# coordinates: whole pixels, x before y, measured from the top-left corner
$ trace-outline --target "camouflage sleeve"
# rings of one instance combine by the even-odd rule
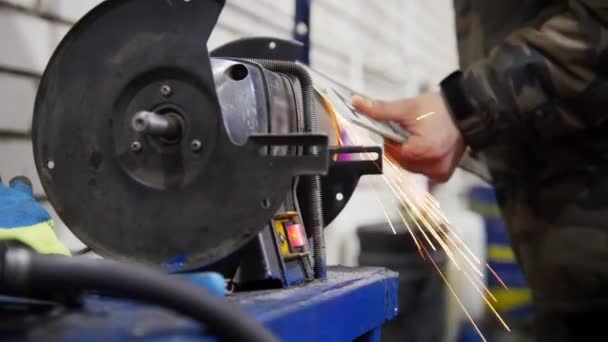
[[[608,123],[608,0],[570,0],[564,10],[546,19],[539,26],[522,28],[513,32],[504,40],[492,49],[486,58],[476,61],[465,70],[454,73],[446,78],[441,84],[444,96],[462,132],[466,142],[473,148],[480,148],[490,145],[504,134],[518,132],[525,132],[546,137],[556,137],[584,130],[597,129]]]

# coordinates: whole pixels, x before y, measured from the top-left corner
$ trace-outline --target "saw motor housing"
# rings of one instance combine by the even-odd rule
[[[174,1],[146,0],[108,0],[99,5],[75,25],[58,47],[43,76],[36,101],[33,132],[35,162],[42,182],[51,203],[68,227],[83,243],[102,256],[161,266],[171,271],[218,270],[242,289],[284,287],[312,280],[323,262],[319,235],[344,207],[363,174],[381,173],[382,149],[376,146],[338,146],[331,119],[314,90],[315,79],[306,67],[294,62],[300,46],[293,42],[268,38],[238,40],[209,53],[205,46],[225,2],[218,0]],[[373,160],[346,160],[338,155],[366,152],[378,156]]]

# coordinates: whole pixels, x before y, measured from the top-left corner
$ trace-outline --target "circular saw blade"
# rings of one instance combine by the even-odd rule
[[[257,154],[257,146],[233,146],[225,132],[212,76],[206,43],[224,4],[218,0],[174,1],[160,0],[112,0],[104,2],[82,19],[66,36],[53,56],[42,78],[36,102],[33,130],[34,151],[37,168],[48,197],[62,219],[76,236],[101,255],[159,265],[178,259],[184,269],[200,268],[228,255],[244,244],[264,227],[290,188],[292,174],[280,172]],[[185,126],[182,139],[168,146],[137,134],[129,126],[134,113],[141,110],[160,110],[167,109],[181,114]],[[194,152],[193,140],[198,141]]]

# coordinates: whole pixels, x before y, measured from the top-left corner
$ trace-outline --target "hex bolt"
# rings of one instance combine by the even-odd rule
[[[202,142],[200,140],[194,139],[196,140],[192,140],[191,145],[190,143],[192,151],[197,152],[199,152],[202,148]]]
[[[169,97],[172,93],[172,89],[171,86],[165,84],[161,86],[160,91],[161,95],[165,97]]]
[[[138,141],[133,141],[130,146],[131,150],[136,153],[141,151],[142,149],[142,144]]]

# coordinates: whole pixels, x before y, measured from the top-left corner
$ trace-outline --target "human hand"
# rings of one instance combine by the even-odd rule
[[[412,98],[393,101],[387,101],[368,100],[356,95],[352,99],[352,103],[356,110],[378,121],[393,121],[401,125],[410,135],[407,142],[401,145],[387,142],[386,147],[388,154],[394,158],[405,168],[410,171],[423,174],[436,181],[445,182],[450,178],[465,149],[464,140],[449,111],[440,92],[432,92]]]
[[[35,199],[30,181],[24,177],[16,177],[10,181],[8,187],[4,185],[0,182],[0,240],[16,240],[27,245],[39,253],[70,255],[69,251],[59,240],[55,234],[53,223],[50,215]]]

